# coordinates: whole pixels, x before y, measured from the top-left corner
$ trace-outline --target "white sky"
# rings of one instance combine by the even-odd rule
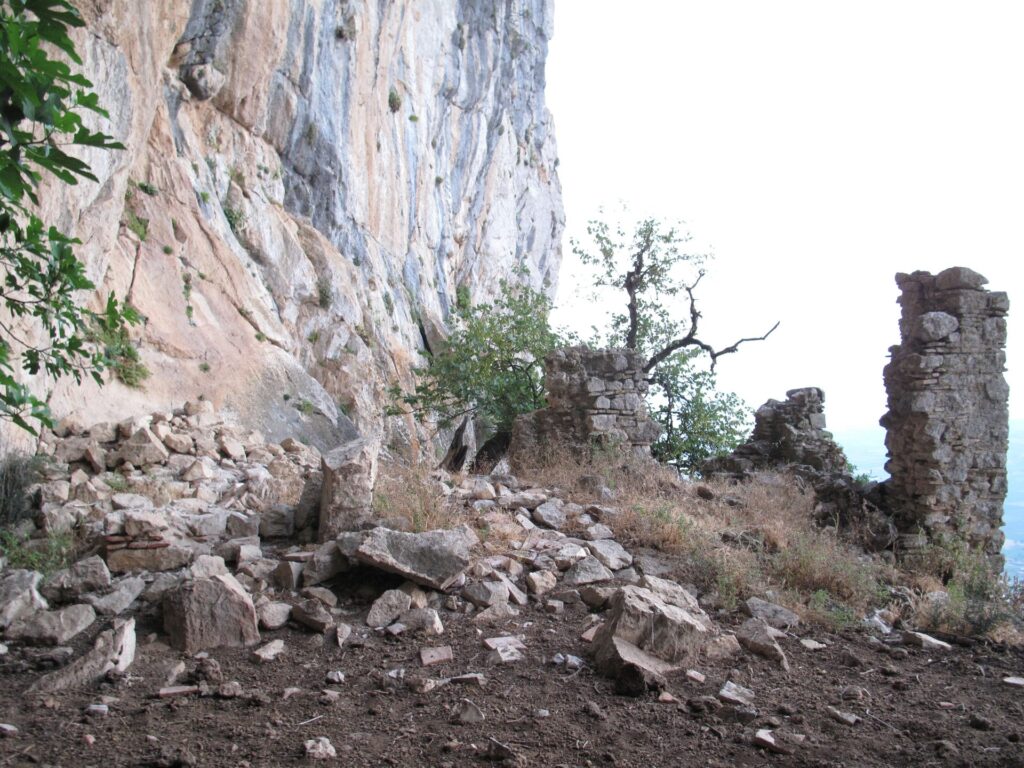
[[[685,220],[696,241],[716,254],[699,294],[705,339],[720,347],[783,322],[772,338],[719,361],[719,383],[755,406],[792,388],[813,385],[826,390],[829,428],[847,430],[876,425],[886,406],[881,374],[890,345],[898,343],[895,272],[967,266],[989,277],[991,289],[1009,291],[1011,302],[1008,359],[1012,418],[1024,418],[1024,293],[1022,286],[1024,243],[1024,2],[864,1],[859,2],[694,0],[556,0],[555,34],[547,64],[547,101],[555,120],[568,228],[556,321],[587,327],[597,321],[572,294],[582,281],[572,261],[567,236],[579,235],[600,206],[626,201],[634,214]]]

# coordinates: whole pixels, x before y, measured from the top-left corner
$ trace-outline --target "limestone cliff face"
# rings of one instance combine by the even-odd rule
[[[128,298],[148,320],[135,334],[151,376],[139,390],[114,381],[101,388],[40,381],[57,415],[75,415],[88,423],[166,408],[202,394],[272,439],[295,433],[321,446],[336,440],[348,414],[363,432],[380,437],[402,425],[383,416],[386,386],[409,382],[421,349],[441,338],[458,290],[476,301],[495,295],[500,281],[524,265],[534,286],[557,281],[563,220],[552,122],[544,103],[544,64],[553,11],[549,0],[391,0],[381,3],[346,0],[84,0],[78,4],[89,25],[78,41],[85,68],[111,117],[101,125],[126,145],[126,151],[85,153],[100,183],[46,187],[44,214],[84,241],[78,251],[95,283]]]

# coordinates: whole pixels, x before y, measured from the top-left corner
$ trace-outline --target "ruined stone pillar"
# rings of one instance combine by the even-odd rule
[[[518,417],[514,424],[510,452],[513,463],[527,456],[543,444],[563,444],[587,447],[596,441],[630,447],[637,455],[650,456],[650,445],[658,439],[661,427],[648,416],[644,398],[648,387],[641,359],[635,351],[627,349],[592,350],[585,347],[558,349],[545,359],[545,379],[549,407]]]
[[[1003,375],[1005,360],[1007,294],[983,289],[988,280],[973,271],[958,266],[934,275],[924,271],[895,275],[901,294],[900,344],[891,348],[891,360],[884,370],[889,410],[879,423],[887,429],[886,444],[888,451],[886,497],[904,548],[911,549],[952,536],[984,551],[1001,568],[1002,510],[1007,488],[1006,462],[1008,443],[1008,386]]]

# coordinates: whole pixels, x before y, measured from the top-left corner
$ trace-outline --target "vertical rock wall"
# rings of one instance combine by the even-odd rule
[[[236,419],[276,440],[292,434],[327,449],[337,444],[348,415],[365,435],[378,439],[408,428],[383,416],[389,384],[409,386],[422,349],[441,340],[457,293],[485,302],[522,266],[535,288],[557,285],[563,217],[552,122],[544,101],[544,67],[553,14],[551,0],[84,0],[77,4],[88,26],[75,37],[83,65],[110,117],[97,125],[125,144],[123,152],[84,151],[99,181],[70,186],[46,183],[42,216],[83,241],[77,251],[103,298],[110,290],[132,302],[148,320],[133,334],[151,377],[134,390],[115,380],[102,388],[37,378],[32,387],[49,395],[54,414],[91,423],[164,410],[203,395]]]
[[[1002,508],[1007,489],[1008,387],[1004,378],[1007,294],[985,290],[986,278],[966,268],[952,268],[935,275],[922,271],[895,276],[901,292],[900,345],[891,348],[891,361],[884,370],[889,410],[880,422],[887,430],[886,444],[888,451],[886,498],[905,548],[913,548],[949,535],[981,549],[1000,564]]]

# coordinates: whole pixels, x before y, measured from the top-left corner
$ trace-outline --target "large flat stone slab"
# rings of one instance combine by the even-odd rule
[[[382,570],[400,575],[416,583],[433,589],[442,590],[448,587],[464,570],[469,564],[469,545],[464,532],[457,530],[438,530],[419,533],[406,533],[379,527],[369,532],[354,554],[357,560]]]

